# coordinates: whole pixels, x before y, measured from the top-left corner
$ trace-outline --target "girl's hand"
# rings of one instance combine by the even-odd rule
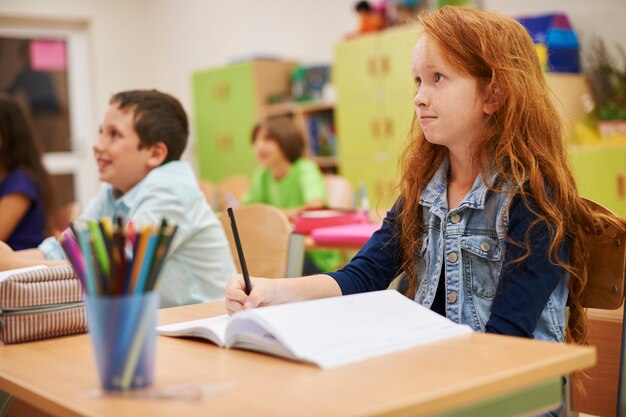
[[[44,265],[51,266],[67,264],[69,261],[59,260],[54,261],[48,260],[44,257],[42,252],[36,249],[26,250],[15,252],[4,242],[0,241],[0,271],[27,267],[39,265]]]
[[[4,242],[0,240],[0,258],[5,259],[9,259],[15,256],[15,252]]]
[[[252,292],[246,296],[243,275],[239,274],[231,277],[225,288],[225,300],[226,308],[228,315],[244,309],[253,308],[266,305],[277,304],[276,299],[276,294],[281,290],[280,279],[272,279],[251,277]]]
[[[323,274],[297,278],[251,278],[252,292],[246,296],[243,276],[239,274],[231,277],[225,288],[225,299],[226,309],[229,314],[246,309],[269,305],[273,305],[319,298],[338,296],[342,295],[341,289],[336,281],[330,276]]]

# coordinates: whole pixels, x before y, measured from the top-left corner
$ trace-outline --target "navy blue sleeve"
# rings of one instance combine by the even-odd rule
[[[344,295],[386,289],[391,281],[399,274],[401,265],[398,234],[398,203],[387,214],[382,226],[369,240],[353,259],[344,267],[338,271],[328,274],[336,280]]]
[[[0,197],[16,193],[19,193],[24,195],[31,200],[35,200],[38,198],[39,194],[37,187],[35,183],[27,172],[21,169],[17,169],[9,173],[6,178],[2,182],[0,188]]]
[[[511,243],[507,243],[503,268],[495,297],[491,309],[490,317],[486,325],[486,332],[532,338],[533,332],[549,297],[560,281],[566,277],[566,270],[549,262],[549,247],[552,239],[547,226],[543,223],[539,223],[530,230],[529,240],[531,247],[530,256],[521,262],[511,263],[526,253],[525,246],[520,247]],[[516,242],[524,242],[527,230],[536,217],[522,202],[520,197],[516,196],[509,210],[509,237]],[[569,258],[569,243],[565,240],[558,249],[559,259],[567,261]]]

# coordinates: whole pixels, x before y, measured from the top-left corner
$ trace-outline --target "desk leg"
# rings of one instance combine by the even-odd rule
[[[286,277],[299,277],[303,275],[305,235],[295,233],[291,233],[290,237],[287,260],[287,270]]]
[[[626,333],[624,325],[626,322],[626,308],[624,308],[624,314],[622,324],[622,333],[620,355],[620,368],[618,378],[617,406],[616,415],[618,417],[626,417],[626,386],[624,385],[626,382],[626,368],[624,362],[626,359],[625,355],[626,341]]]
[[[6,413],[10,406],[13,399],[13,396],[5,392],[0,390],[0,417],[5,417]]]

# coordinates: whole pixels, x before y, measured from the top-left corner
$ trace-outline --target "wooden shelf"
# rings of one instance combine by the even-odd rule
[[[287,115],[291,115],[297,113],[301,114],[322,111],[332,111],[334,108],[334,103],[326,102],[309,102],[305,103],[291,102],[283,103],[267,105],[260,110],[264,117],[273,117]]]
[[[337,156],[311,156],[310,159],[317,163],[320,168],[331,168],[336,167],[339,165]]]

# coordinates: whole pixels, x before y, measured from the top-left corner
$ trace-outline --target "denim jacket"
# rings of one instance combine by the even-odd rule
[[[507,208],[510,197],[509,193],[489,191],[479,174],[468,194],[457,208],[449,211],[446,197],[448,162],[446,159],[439,168],[422,194],[421,200],[423,224],[427,226],[420,254],[416,259],[417,265],[418,287],[414,300],[427,307],[432,305],[443,267],[445,270],[445,286],[446,316],[453,321],[471,326],[474,330],[484,332],[486,324],[490,317],[492,304],[496,295],[505,257],[509,219]],[[568,295],[568,275],[564,272],[565,278],[561,279],[547,301],[533,333],[535,339],[563,342],[565,322],[564,313]],[[510,186],[499,184],[503,191],[509,190]],[[488,182],[492,186],[497,177],[493,176]]]

